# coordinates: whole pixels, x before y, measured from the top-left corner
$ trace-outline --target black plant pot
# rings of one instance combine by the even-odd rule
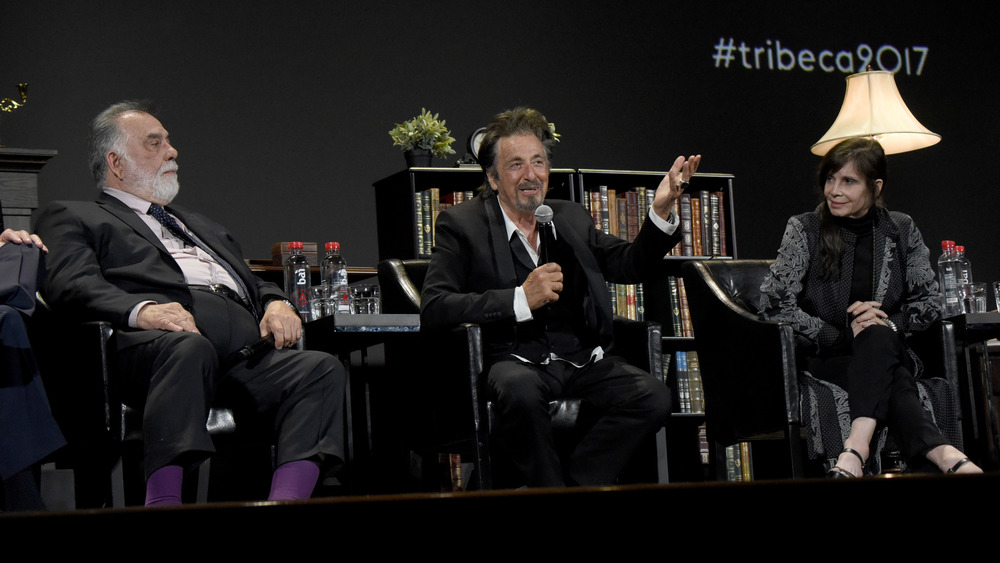
[[[429,149],[412,149],[414,150],[405,151],[404,155],[408,167],[427,167],[431,166],[432,158],[433,155]]]

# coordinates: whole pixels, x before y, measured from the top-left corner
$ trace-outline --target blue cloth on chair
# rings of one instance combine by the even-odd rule
[[[7,243],[0,248],[0,363],[0,478],[7,478],[38,462],[64,445],[65,441],[52,415],[31,349],[23,316],[34,312],[36,286],[44,273],[43,255],[38,248],[20,244]]]

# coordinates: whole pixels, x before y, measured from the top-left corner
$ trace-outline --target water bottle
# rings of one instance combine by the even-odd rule
[[[325,246],[326,254],[321,265],[322,280],[330,287],[330,297],[335,301],[334,309],[336,313],[351,313],[351,302],[348,281],[348,275],[346,263],[340,253],[340,242],[327,242]]]
[[[958,265],[957,274],[957,282],[960,288],[965,284],[969,284],[973,283],[973,279],[971,271],[971,264],[965,254],[965,247],[961,245],[956,245],[955,249],[956,253],[956,261]]]
[[[961,300],[963,314],[978,311],[976,298],[971,285],[973,282],[971,270],[971,264],[965,255],[965,247],[961,245],[955,245],[956,276]]]
[[[289,243],[289,249],[290,255],[284,264],[285,284],[285,290],[289,300],[294,304],[304,322],[309,320],[311,273],[309,261],[302,253],[303,246],[301,242],[295,241]]]
[[[944,309],[943,314],[945,318],[962,314],[962,303],[960,289],[958,282],[958,265],[955,259],[955,241],[946,240],[941,242],[942,253],[938,261],[938,274]]]

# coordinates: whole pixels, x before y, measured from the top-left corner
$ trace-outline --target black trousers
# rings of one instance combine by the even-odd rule
[[[146,476],[166,465],[188,466],[202,460],[215,450],[205,427],[209,408],[213,404],[232,408],[240,427],[271,433],[275,437],[277,465],[324,454],[331,463],[343,462],[345,369],[337,359],[327,353],[288,349],[270,350],[258,358],[241,363],[222,374],[220,365],[231,353],[259,339],[259,327],[253,316],[240,304],[216,294],[195,291],[192,313],[201,334],[163,331],[159,338],[118,351],[122,373],[126,379],[127,403],[143,408],[144,467]]]
[[[513,459],[513,463],[528,486],[598,485],[614,484],[619,474],[643,440],[655,433],[666,422],[671,406],[670,391],[664,384],[649,374],[612,356],[579,368],[557,359],[544,366],[513,360],[497,362],[489,368],[488,376],[497,422],[493,434]],[[554,443],[548,404],[551,400],[563,397],[581,398],[602,413],[573,451],[566,467],[562,465]]]
[[[929,413],[922,407],[914,375],[915,366],[902,341],[896,333],[886,326],[874,325],[859,333],[852,343],[851,355],[807,359],[807,368],[813,376],[834,383],[847,391],[850,404],[851,420],[861,417],[875,418],[878,423],[886,424],[899,441],[904,455],[910,458],[919,458],[935,447],[948,443],[935,425]]]

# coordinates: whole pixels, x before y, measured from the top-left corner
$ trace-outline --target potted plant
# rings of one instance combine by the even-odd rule
[[[433,155],[444,158],[456,151],[450,147],[455,140],[451,135],[444,120],[439,120],[438,114],[432,114],[423,107],[421,114],[408,121],[396,125],[389,133],[394,146],[399,146],[404,152],[408,166],[429,166]]]

